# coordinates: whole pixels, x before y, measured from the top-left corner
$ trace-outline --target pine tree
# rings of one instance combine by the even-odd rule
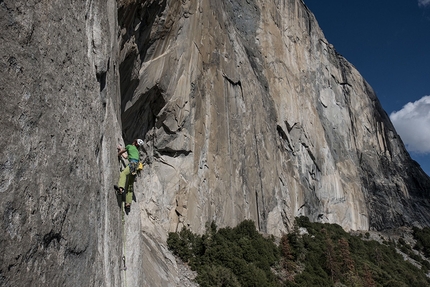
[[[286,274],[286,280],[289,281],[294,281],[294,271],[296,267],[294,260],[294,257],[292,253],[292,249],[289,242],[288,237],[287,235],[283,235],[280,242],[280,250],[282,257],[281,262],[281,266],[283,270]]]
[[[326,230],[322,228],[321,233],[325,234],[326,240],[326,249],[325,253],[326,257],[326,267],[329,272],[329,274],[331,277],[331,281],[334,283],[338,282],[340,278],[340,270],[338,261],[337,261],[335,249],[333,243],[331,239],[328,235]]]
[[[369,287],[376,287],[376,284],[373,278],[373,276],[372,272],[366,264],[364,267],[364,286]]]
[[[351,256],[350,251],[348,240],[344,238],[340,238],[338,241],[339,247],[339,252],[340,260],[343,264],[342,265],[341,272],[344,277],[344,281],[349,283],[348,286],[353,286],[357,285],[357,281],[359,281],[355,270],[355,263]]]

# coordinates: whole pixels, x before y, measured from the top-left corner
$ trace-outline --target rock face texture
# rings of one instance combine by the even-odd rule
[[[288,229],[295,215],[306,215],[312,219],[338,223],[347,229],[379,229],[406,224],[429,224],[429,179],[409,156],[372,89],[353,66],[337,53],[325,39],[313,15],[302,1],[274,1],[272,5],[262,1],[225,1],[216,2],[210,1],[145,1],[120,7],[121,47],[121,81],[123,130],[127,139],[140,135],[146,139],[150,166],[145,176],[146,185],[142,205],[153,225],[162,225],[164,230],[178,230],[184,225],[203,232],[205,222],[215,220],[220,226],[234,225],[246,217],[255,220],[261,231],[279,235]]]
[[[121,230],[121,218],[114,194],[110,188],[117,173],[115,142],[122,135],[118,119],[120,102],[118,82],[119,78],[116,61],[117,35],[116,1],[63,1],[13,0],[0,2],[0,111],[1,115],[0,204],[1,227],[0,240],[0,286],[120,286]]]
[[[0,235],[0,286],[184,286],[174,258],[165,247],[166,233],[186,226],[196,232],[204,232],[206,222],[215,221],[219,227],[235,225],[244,219],[253,219],[260,231],[278,236],[290,229],[295,216],[305,215],[316,221],[336,223],[353,230],[376,230],[406,225],[430,226],[430,179],[410,157],[373,91],[356,69],[327,42],[313,15],[301,0],[182,0],[94,0],[80,1],[0,0],[1,43],[0,56],[0,129],[2,134],[0,168],[0,211],[3,231]],[[121,211],[112,188],[118,178],[117,143],[128,143],[138,136],[146,142],[141,154],[147,164],[135,185],[135,201],[123,224]],[[125,255],[127,270],[123,270]]]

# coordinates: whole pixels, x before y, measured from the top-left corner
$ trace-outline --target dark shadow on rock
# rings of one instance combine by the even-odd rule
[[[122,206],[122,202],[125,201],[125,197],[124,194],[126,193],[120,194],[115,190],[116,197],[118,206],[121,210]]]
[[[155,86],[143,94],[140,95],[138,100],[132,106],[122,113],[122,117],[121,117],[123,129],[123,134],[125,142],[132,142],[136,138],[145,138],[147,132],[154,127],[157,119],[157,116],[161,110],[166,104],[163,94],[163,91],[157,86]]]
[[[139,51],[143,58],[146,54],[148,49],[155,40],[164,36],[169,31],[168,27],[163,28],[167,31],[163,31],[162,26],[160,32],[155,34],[155,39],[151,39],[151,32],[154,26],[155,21],[160,18],[167,5],[167,1],[154,1],[146,5],[142,5],[139,1],[118,7],[118,19],[121,30],[126,32],[122,36],[120,45],[123,50],[125,43],[129,41],[133,36],[138,47]],[[137,23],[139,23],[138,29],[136,29]]]
[[[153,53],[148,51],[155,41],[165,36],[171,30],[165,25],[161,25],[157,28],[159,33],[151,33],[157,20],[162,14],[166,7],[166,0],[162,0],[143,5],[139,2],[132,2],[127,5],[123,5],[118,8],[118,18],[122,33],[121,38],[121,50],[127,49],[126,55],[125,59],[121,62],[119,69],[120,79],[121,101],[121,112],[123,112],[126,104],[134,97],[135,91],[139,84],[139,76],[136,72],[136,64],[145,62],[146,55]],[[125,48],[125,43],[133,41],[131,48]],[[180,8],[179,0],[174,6]],[[151,35],[155,36],[155,38],[151,38]]]

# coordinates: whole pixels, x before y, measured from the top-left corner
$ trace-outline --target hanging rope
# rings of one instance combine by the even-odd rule
[[[122,237],[123,245],[123,253],[122,260],[123,268],[120,269],[124,271],[124,287],[127,287],[126,276],[126,272],[127,268],[126,263],[126,256],[125,258],[126,252],[126,247],[125,228],[125,203],[123,200],[121,204],[122,208],[122,221],[123,229],[122,227],[123,239]]]
[[[126,272],[127,268],[126,263],[126,240],[125,219],[125,204],[124,199],[125,201],[126,190],[124,189],[122,194],[116,196],[119,196],[121,200],[121,209],[122,233],[122,238],[123,244],[122,259],[121,257],[122,262],[120,268],[121,271],[124,271],[123,278],[124,276],[123,283],[123,287],[127,287],[127,276]],[[127,166],[126,160],[121,156],[119,154],[118,158],[120,167],[120,172],[122,172]],[[117,148],[118,152],[123,148],[119,145]],[[126,184],[127,186],[127,181]]]

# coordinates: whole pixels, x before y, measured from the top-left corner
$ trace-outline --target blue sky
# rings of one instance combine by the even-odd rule
[[[362,75],[375,91],[378,97],[411,155],[421,166],[426,173],[430,176],[430,0],[363,0],[359,1],[337,0],[303,0],[314,14],[327,40],[334,45],[335,49],[357,68]]]

